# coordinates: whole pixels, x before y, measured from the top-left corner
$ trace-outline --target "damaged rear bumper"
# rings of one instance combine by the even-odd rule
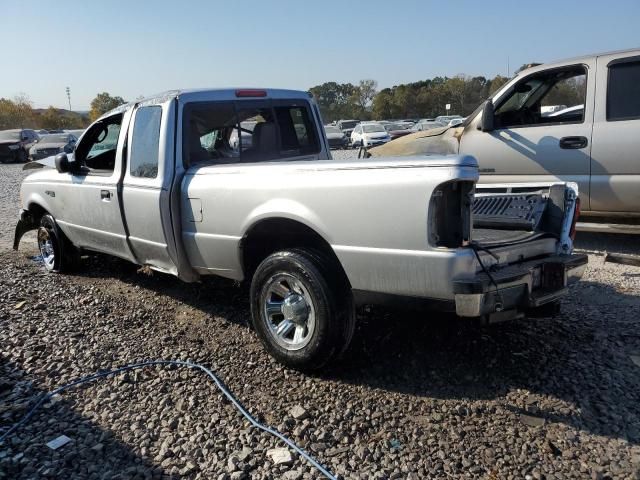
[[[26,210],[22,210],[17,224],[15,229],[14,238],[13,249],[17,251],[21,239],[23,235],[27,232],[38,228],[37,223],[31,212]]]
[[[576,254],[549,257],[508,266],[491,273],[491,278],[484,272],[476,274],[473,278],[454,281],[455,306],[457,315],[464,317],[477,317],[489,315],[489,321],[499,321],[515,317],[524,310],[537,307],[554,301],[567,294],[567,287],[581,278],[588,262],[588,255]]]

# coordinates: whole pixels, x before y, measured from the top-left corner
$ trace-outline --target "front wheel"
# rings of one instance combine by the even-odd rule
[[[49,272],[58,273],[62,273],[69,270],[73,264],[76,256],[75,249],[60,230],[53,216],[46,214],[41,217],[40,224],[37,233],[37,238],[38,246],[45,269]]]
[[[21,149],[18,154],[17,159],[17,163],[25,163],[28,161],[28,157],[27,153],[23,150]]]
[[[350,342],[355,325],[355,315],[351,294],[346,283],[334,261],[321,253],[303,249],[293,249],[274,253],[266,258],[258,267],[253,277],[251,288],[252,323],[267,351],[281,363],[289,367],[304,370],[316,370],[324,366],[345,350]]]

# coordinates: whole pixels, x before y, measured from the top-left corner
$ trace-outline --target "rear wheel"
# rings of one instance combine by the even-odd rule
[[[74,264],[77,257],[77,253],[74,247],[59,229],[53,216],[46,214],[41,217],[37,235],[38,247],[42,258],[45,269],[49,272],[58,273],[62,273],[69,270]]]
[[[253,325],[267,351],[281,363],[289,367],[304,370],[317,370],[333,360],[348,347],[355,327],[355,315],[351,293],[339,270],[332,259],[318,252],[302,249],[294,249],[275,253],[266,258],[257,268],[251,284],[251,304]]]

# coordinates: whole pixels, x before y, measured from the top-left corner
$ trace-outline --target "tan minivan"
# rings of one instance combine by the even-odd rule
[[[579,186],[583,221],[578,225],[581,230],[640,233],[640,203],[640,49],[580,57],[537,66],[520,72],[457,127],[418,132],[369,150],[369,155],[376,156],[463,153],[475,156],[479,163],[482,183],[547,182],[560,180],[576,182]]]

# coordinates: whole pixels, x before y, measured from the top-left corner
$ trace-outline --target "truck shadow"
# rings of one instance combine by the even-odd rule
[[[564,423],[580,430],[640,444],[640,368],[633,364],[628,355],[640,353],[640,315],[630,315],[630,311],[640,312],[640,298],[605,284],[583,281],[571,289],[569,296],[563,302],[563,313],[555,318],[529,319],[482,327],[470,321],[436,312],[423,313],[375,308],[361,313],[352,345],[338,365],[318,375],[322,379],[415,396],[447,400],[496,400],[515,413],[534,414],[548,421]],[[172,277],[156,274],[150,277],[137,273],[135,267],[118,260],[95,257],[96,269],[88,269],[82,275],[99,278],[111,276],[131,285],[177,300],[207,318],[213,316],[246,327],[250,318],[248,291],[224,279],[207,279],[201,284],[184,284]],[[533,404],[519,404],[506,399],[507,395],[517,390],[525,391],[535,399]],[[247,346],[266,358],[266,354],[256,345]]]
[[[586,281],[575,287],[563,305],[563,313],[556,318],[530,319],[484,327],[463,320],[436,314],[410,314],[380,309],[361,319],[354,343],[343,363],[328,374],[331,379],[372,388],[446,400],[497,400],[512,412],[538,416],[552,422],[560,422],[595,434],[624,439],[635,444],[640,444],[640,370],[628,356],[640,352],[640,316],[630,316],[628,310],[640,312],[640,298],[620,292],[606,285]],[[531,405],[512,403],[504,397],[516,390],[526,390],[533,400]]]
[[[93,475],[102,478],[161,478],[165,472],[118,440],[111,431],[80,415],[74,407],[73,400],[65,395],[60,401],[44,403],[31,419],[0,444],[0,478],[12,479],[55,478],[88,478]],[[38,385],[38,380],[0,354],[0,435],[20,420],[45,392]],[[72,441],[54,451],[45,444],[61,435],[67,435]]]

